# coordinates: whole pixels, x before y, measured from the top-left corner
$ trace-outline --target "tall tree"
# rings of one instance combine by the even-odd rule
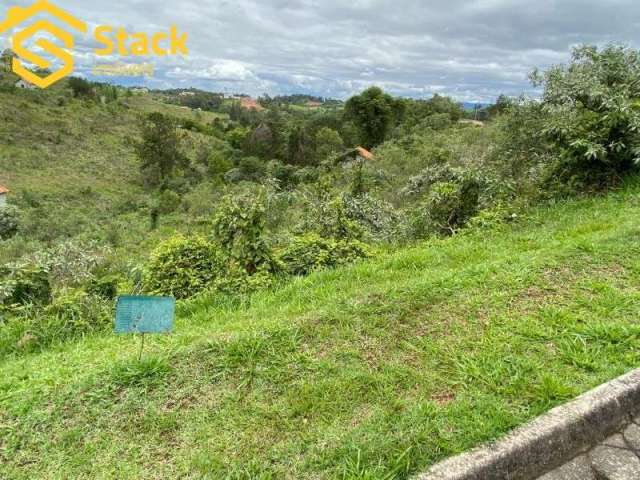
[[[140,160],[141,171],[145,177],[145,183],[151,186],[156,187],[163,185],[172,177],[178,168],[187,168],[188,160],[180,148],[180,136],[175,123],[172,119],[160,113],[155,112],[148,116],[142,127],[142,141],[135,146]]]
[[[368,148],[372,148],[384,142],[402,111],[402,103],[396,100],[391,95],[384,93],[379,87],[371,87],[360,94],[349,99],[345,106],[345,113],[348,119],[352,120],[356,125],[360,131],[362,143]]]

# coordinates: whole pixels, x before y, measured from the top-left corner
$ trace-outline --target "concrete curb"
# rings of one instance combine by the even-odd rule
[[[631,415],[635,416],[640,410],[640,368],[601,386],[579,397],[574,401],[554,409],[524,426],[517,429],[506,438],[495,443],[446,460],[436,465],[427,472],[417,476],[414,480],[534,480],[573,458],[622,428],[629,420]]]

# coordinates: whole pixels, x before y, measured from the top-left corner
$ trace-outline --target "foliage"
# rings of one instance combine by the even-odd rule
[[[110,326],[112,321],[112,306],[105,299],[98,297],[79,289],[73,289],[59,292],[53,302],[45,308],[44,314],[51,319],[54,323],[67,332],[63,337],[69,337],[80,334],[103,330]]]
[[[547,121],[542,105],[538,102],[522,98],[513,100],[496,121],[498,136],[493,150],[490,157],[490,165],[505,188],[513,191],[515,195],[533,197],[540,194],[545,178],[545,172],[553,162],[553,153],[550,145],[543,132]]]
[[[542,74],[535,72],[532,77],[536,85],[544,85],[543,103],[542,107],[545,119],[544,133],[549,138],[558,157],[558,163],[554,167],[554,176],[560,176],[563,181],[570,182],[574,177],[588,184],[605,185],[615,176],[624,174],[636,168],[640,158],[640,85],[640,51],[622,46],[610,45],[600,50],[593,46],[581,46],[573,50],[571,62],[567,65],[555,66]]]
[[[292,164],[303,165],[311,163],[313,159],[311,153],[311,141],[308,133],[305,127],[301,125],[298,125],[291,129],[288,139],[288,153],[287,158],[288,162]]]
[[[279,188],[286,189],[295,187],[299,183],[300,179],[296,174],[298,170],[295,166],[291,165],[285,164],[277,160],[274,160],[268,163],[267,169],[270,176],[277,180]]]
[[[401,217],[392,205],[367,193],[365,194],[356,196],[350,195],[343,195],[342,202],[344,208],[344,212],[347,218],[357,223],[366,233],[371,238],[377,240],[391,240],[397,233]]]
[[[181,198],[179,194],[171,190],[165,189],[159,194],[158,199],[158,212],[164,214],[168,214],[174,212],[179,207],[181,202]]]
[[[237,267],[244,270],[247,274],[252,275],[261,269],[272,270],[276,269],[271,252],[264,237],[266,222],[266,196],[264,190],[259,190],[255,195],[245,194],[224,197],[218,210],[213,220],[213,236],[221,246],[225,253]]]
[[[365,147],[370,149],[384,142],[395,123],[401,115],[403,104],[384,92],[379,87],[371,87],[363,92],[359,95],[350,98],[345,105],[345,115],[355,123],[360,131],[362,141]]]
[[[151,186],[157,187],[171,178],[178,168],[186,168],[188,161],[180,149],[180,137],[174,120],[158,112],[148,115],[142,126],[142,141],[136,144],[136,150],[140,163],[140,167],[146,183]]]
[[[19,224],[18,217],[18,209],[10,205],[0,206],[0,240],[6,240],[14,236],[18,231]]]
[[[158,245],[151,255],[145,269],[143,282],[145,290],[151,293],[161,295],[170,295],[180,299],[196,295],[211,286],[215,280],[224,274],[224,262],[223,257],[218,246],[201,237],[187,237],[176,235]]]
[[[107,275],[100,277],[95,277],[90,280],[86,288],[86,292],[91,295],[107,300],[112,300],[116,298],[118,294],[118,286],[121,278],[116,275]]]
[[[93,278],[95,269],[103,265],[111,252],[110,248],[93,241],[86,242],[74,240],[58,243],[53,247],[37,252],[29,257],[27,261],[48,272],[53,285],[60,287],[77,286]]]
[[[338,132],[328,127],[323,127],[317,131],[315,136],[316,152],[319,161],[325,160],[332,156],[341,152],[344,148],[343,141]]]
[[[68,84],[72,91],[74,97],[78,98],[79,97],[92,98],[95,96],[95,92],[94,87],[92,83],[82,78],[78,77],[70,77],[68,80]]]
[[[290,245],[280,254],[280,260],[285,266],[285,270],[292,275],[307,275],[313,271],[347,264],[363,258],[370,258],[372,254],[368,246],[357,240],[338,240],[323,238],[314,232],[294,238]]]
[[[419,177],[413,178],[408,191],[412,194],[426,190],[427,194],[418,207],[411,211],[409,217],[410,234],[415,237],[421,238],[431,234],[451,234],[473,217],[479,208],[480,198],[482,186],[480,180],[472,173],[446,167],[436,167],[425,170]]]
[[[225,153],[219,150],[210,152],[206,159],[206,163],[208,171],[210,177],[216,179],[221,177],[228,171],[233,168],[233,163]]]
[[[349,216],[345,200],[346,196],[341,195],[332,197],[330,193],[319,186],[319,191],[313,195],[306,197],[306,207],[305,214],[301,223],[296,229],[300,232],[314,232],[325,238],[344,239],[361,239],[364,234],[363,228]]]
[[[50,302],[52,291],[48,271],[40,267],[32,265],[11,265],[0,268],[0,304],[10,308],[18,307],[30,304],[45,305]]]

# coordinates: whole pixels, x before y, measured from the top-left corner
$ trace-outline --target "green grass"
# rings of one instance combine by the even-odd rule
[[[104,335],[56,346],[41,353],[5,358],[0,365],[0,479],[56,478],[367,479],[404,478],[447,456],[500,437],[518,425],[599,384],[638,366],[640,359],[640,225],[640,188],[635,184],[611,195],[537,209],[519,223],[496,231],[481,231],[401,250],[349,268],[323,272],[296,281],[279,290],[256,295],[245,308],[217,299],[203,299],[181,306],[175,334],[151,339],[142,362],[136,362],[138,343],[134,338]]]
[[[192,110],[165,104],[149,96],[124,97],[121,104],[102,105],[95,102],[74,99],[63,82],[43,91],[0,91],[0,182],[11,190],[9,200],[21,209],[20,225],[23,235],[9,242],[0,242],[0,264],[16,260],[25,254],[40,250],[47,245],[73,237],[94,239],[121,248],[128,253],[135,251],[144,256],[158,240],[189,222],[187,216],[175,214],[173,218],[163,218],[160,225],[171,227],[150,235],[148,206],[152,200],[145,189],[133,143],[139,138],[140,119],[142,115],[154,111],[209,121],[212,115],[205,111],[199,116]],[[182,132],[189,138],[190,156],[206,145],[207,137],[193,132]],[[139,242],[144,237],[149,242]]]

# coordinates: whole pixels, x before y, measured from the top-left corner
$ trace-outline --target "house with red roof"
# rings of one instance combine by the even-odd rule
[[[248,110],[263,111],[264,107],[254,99],[253,99],[249,97],[243,97],[241,100],[241,106],[246,109]]]
[[[352,161],[360,159],[368,161],[374,161],[375,159],[374,155],[368,150],[360,146],[351,149],[338,156],[336,160],[339,162]]]

